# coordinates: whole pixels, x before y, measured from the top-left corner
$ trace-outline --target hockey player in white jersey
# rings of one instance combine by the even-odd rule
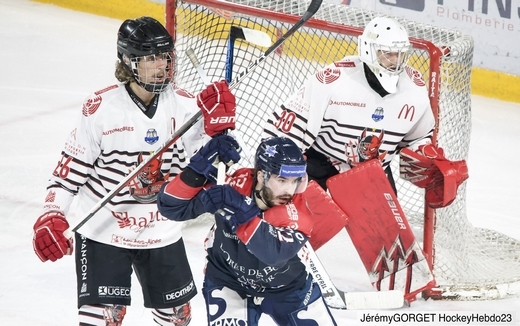
[[[154,325],[188,325],[191,319],[190,299],[197,293],[181,236],[181,224],[167,219],[158,212],[155,200],[161,185],[182,171],[191,157],[210,137],[227,129],[234,129],[235,98],[224,81],[211,84],[197,96],[176,88],[172,81],[174,70],[174,50],[173,39],[161,23],[150,17],[124,20],[118,32],[115,77],[121,82],[95,92],[84,102],[77,121],[66,141],[61,156],[50,178],[42,214],[35,223],[33,243],[35,252],[42,261],[55,261],[72,252],[75,242],[79,325],[122,325],[126,310],[130,303],[131,273],[135,271],[141,284],[145,306],[152,309]],[[203,112],[204,120],[191,128],[170,148],[154,160],[119,193],[79,229],[74,239],[65,237],[64,232],[69,226],[66,216],[82,217],[129,173],[199,110]],[[74,211],[70,209],[75,197]]]
[[[446,206],[455,199],[457,186],[468,177],[465,162],[451,162],[444,157],[442,150],[430,142],[436,122],[431,108],[426,84],[419,72],[407,65],[411,46],[407,30],[393,18],[377,17],[368,23],[358,42],[359,56],[348,56],[325,67],[312,76],[293,94],[269,116],[263,136],[287,136],[294,140],[304,152],[307,158],[309,178],[315,180],[326,189],[326,179],[336,174],[348,170],[362,162],[372,159],[379,159],[395,192],[395,183],[390,170],[390,163],[396,154],[401,154],[401,176],[420,187],[427,188],[428,205],[435,208]],[[459,171],[449,179],[445,181],[446,170]]]

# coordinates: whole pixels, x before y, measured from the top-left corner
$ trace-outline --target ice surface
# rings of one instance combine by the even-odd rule
[[[116,59],[116,33],[121,21],[68,10],[25,0],[0,0],[0,98],[1,102],[0,125],[1,142],[0,179],[0,325],[17,326],[47,325],[60,326],[77,324],[74,263],[72,258],[68,257],[55,263],[41,263],[32,251],[32,226],[39,213],[45,194],[46,181],[56,164],[65,139],[84,98],[91,92],[115,82],[113,72]],[[468,215],[473,225],[494,229],[520,240],[520,222],[516,203],[520,194],[520,173],[515,169],[520,160],[520,104],[511,103],[473,96],[473,126],[470,153],[468,163],[470,176],[467,189]],[[317,252],[338,287],[346,291],[372,291],[366,273],[345,232],[343,232]],[[408,308],[400,308],[397,312],[432,312],[463,311],[496,313],[520,311],[520,299],[514,299],[480,302],[439,302],[419,299]],[[208,225],[185,228],[185,241],[199,291],[201,287],[203,259],[202,241],[208,229]],[[139,286],[135,278],[132,292],[133,302],[125,319],[125,326],[153,325],[149,311],[143,307]],[[332,311],[339,325],[368,325],[359,321],[358,311]],[[205,308],[201,294],[193,299],[193,325],[205,325]],[[261,326],[275,325],[266,317],[262,317]]]

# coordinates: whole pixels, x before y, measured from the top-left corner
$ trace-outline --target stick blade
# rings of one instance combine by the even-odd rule
[[[368,310],[391,309],[402,308],[405,302],[403,291],[399,290],[390,290],[386,291],[358,292],[349,292],[345,293],[345,301],[348,310]]]
[[[247,28],[243,27],[239,27],[242,31],[245,40],[250,43],[253,44],[264,47],[269,47],[273,44],[272,43],[271,39],[267,33],[254,29]]]

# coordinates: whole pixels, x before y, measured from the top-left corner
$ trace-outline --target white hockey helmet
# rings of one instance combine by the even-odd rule
[[[379,81],[384,89],[389,93],[395,93],[397,86],[399,75],[404,69],[408,61],[411,46],[407,31],[399,22],[394,19],[386,17],[376,17],[367,24],[362,35],[358,39],[358,51],[360,60],[368,65]]]

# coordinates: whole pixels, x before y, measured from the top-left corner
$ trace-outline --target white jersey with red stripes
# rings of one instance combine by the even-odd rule
[[[396,92],[382,97],[370,87],[365,76],[363,64],[357,56],[349,56],[325,67],[309,78],[304,84],[270,115],[264,130],[264,136],[286,136],[295,141],[302,150],[312,147],[317,151],[324,154],[343,171],[360,162],[379,157],[385,169],[399,149],[414,144],[429,142],[435,125],[435,119],[431,109],[426,85],[419,72],[409,67],[400,75]]]
[[[134,102],[123,84],[117,84],[94,93],[85,101],[77,122],[68,136],[60,159],[49,181],[47,195],[44,206],[44,211],[60,211],[67,215],[80,219],[137,166],[166,142],[171,135],[199,110],[194,96],[186,92],[169,87],[159,95],[154,116],[149,118]],[[92,240],[120,247],[142,249],[163,247],[179,240],[181,236],[181,224],[165,218],[157,211],[156,196],[162,184],[176,175],[186,166],[191,156],[207,141],[202,122],[199,121],[157,159],[152,160],[147,168],[140,173],[107,204],[77,231]],[[77,201],[74,212],[69,212],[74,197]]]

